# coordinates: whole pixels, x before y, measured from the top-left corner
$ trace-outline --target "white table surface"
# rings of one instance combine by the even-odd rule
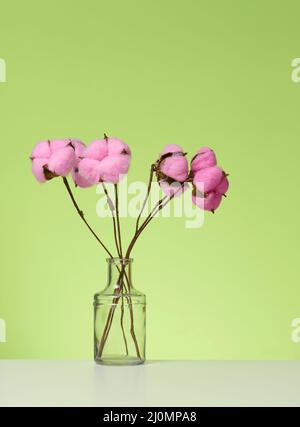
[[[255,361],[149,361],[143,365],[131,367],[99,366],[89,361],[0,360],[0,406],[140,406],[300,406],[300,362],[296,361],[271,362]]]

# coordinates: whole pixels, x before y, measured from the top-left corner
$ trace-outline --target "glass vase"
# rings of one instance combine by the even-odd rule
[[[95,294],[94,299],[94,358],[96,363],[100,364],[123,365],[131,365],[140,364],[145,361],[146,305],[146,299],[145,295],[134,288],[132,284],[132,259],[118,258],[107,259],[108,265],[108,280],[107,285],[103,291]]]

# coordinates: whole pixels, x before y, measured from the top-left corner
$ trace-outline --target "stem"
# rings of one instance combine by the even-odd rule
[[[122,258],[119,247],[116,229],[115,208],[113,202],[110,197],[106,187],[104,183],[102,183],[103,188],[106,196],[108,204],[112,214],[114,234],[115,243],[119,258]],[[140,357],[140,353],[134,329],[134,324],[132,304],[130,295],[126,297],[128,303],[130,312],[131,326],[130,330],[136,349],[138,357]],[[126,336],[124,329],[124,322],[123,324],[124,316],[124,298],[122,294],[121,315],[120,322],[126,351],[126,355],[128,355],[128,346]],[[126,281],[130,290],[130,283],[127,275],[125,271]],[[105,344],[108,335],[106,334],[105,340],[103,345]],[[111,318],[110,325],[112,324],[113,316]],[[125,292],[127,292],[125,284],[124,283]],[[120,274],[120,270],[118,269],[118,270]]]
[[[110,258],[114,258],[112,254],[90,226],[86,219],[85,219],[83,211],[80,209],[74,197],[71,189],[67,179],[66,177],[63,177],[63,181],[68,193],[75,208],[80,217],[85,224],[96,239],[109,256]]]
[[[125,284],[124,285],[125,290],[127,294],[126,297],[128,304],[130,312],[131,325],[130,332],[132,336],[132,338],[134,342],[135,347],[138,358],[142,359],[141,358],[138,342],[135,334],[134,327],[134,319],[132,301],[130,293],[130,290],[132,286],[131,283],[131,275],[127,275],[126,271],[124,271],[126,282],[128,286],[127,290]]]
[[[119,258],[121,258],[121,254],[118,241],[117,235],[117,231],[115,213],[115,207],[111,198],[104,183],[102,183],[103,188],[106,196],[107,198],[108,205],[112,214],[113,226],[114,238],[117,251]]]
[[[66,177],[63,177],[63,181],[66,188],[73,204],[77,212],[90,231],[103,248],[106,251],[110,258],[114,258],[112,254],[103,243],[97,235],[93,230],[84,217],[84,213],[79,207],[75,199],[67,179]],[[132,306],[129,302],[131,322],[131,333],[137,352],[137,354],[140,358],[140,355],[134,329]],[[121,325],[126,351],[127,356],[128,354],[128,347],[123,325],[124,309],[124,302],[122,296],[121,320]],[[108,203],[111,208],[113,205],[106,188],[103,183],[105,193],[108,198]],[[126,273],[125,274],[126,278],[129,286],[129,280]],[[113,215],[114,225],[115,223],[115,218]],[[130,303],[132,298],[129,297]],[[116,238],[116,231],[115,233],[115,240]],[[117,246],[117,239],[116,244]],[[115,224],[114,227],[115,230]],[[118,250],[118,245],[117,248]]]
[[[97,353],[97,357],[101,357],[102,353],[110,331],[114,316],[117,305],[120,299],[117,295],[114,299],[113,299],[111,308],[109,312],[105,327],[99,344]],[[134,343],[137,355],[137,357],[141,359],[138,343],[135,333],[134,328],[134,321],[132,303],[130,291],[126,297],[128,302],[130,314],[131,324],[130,332],[132,336]],[[130,282],[125,271],[125,267],[124,265],[120,273],[119,280],[122,275],[122,284],[119,289],[118,295],[122,292],[123,285],[127,293],[126,287],[123,281],[123,276],[124,274],[130,290]]]
[[[134,329],[134,323],[133,310],[132,306],[131,297],[129,296],[127,297],[130,310],[131,325],[131,329],[130,330],[135,346],[137,355],[140,360],[141,358],[141,357],[137,340]]]
[[[139,228],[145,228],[145,227],[154,216],[166,205],[168,201],[169,201],[168,196],[164,196],[163,198],[158,201],[150,213],[146,218],[141,227]],[[165,201],[166,203],[164,203]]]
[[[141,210],[137,218],[135,232],[137,232],[139,227],[139,223],[142,213],[144,209],[150,193],[152,182],[155,166],[156,165],[152,164],[150,170],[149,179],[148,183],[147,192],[141,208]]]
[[[119,248],[121,256],[122,259],[122,249],[121,232],[120,224],[119,209],[119,203],[118,192],[118,188],[117,184],[114,184],[115,192],[115,202],[116,212],[117,228],[118,232]]]
[[[124,329],[124,322],[123,324],[124,316],[124,298],[122,294],[121,314],[121,316],[120,320],[122,332],[125,345],[126,355],[127,357],[128,355],[128,346],[126,337]]]
[[[129,258],[131,251],[139,236],[149,223],[160,210],[168,203],[173,199],[177,192],[180,188],[176,191],[168,198],[165,196],[156,204],[146,219],[136,233],[131,241],[129,246],[127,250],[125,258]],[[98,348],[97,357],[101,357],[103,350],[105,344],[110,330],[116,307],[118,303],[119,298],[115,297],[113,300],[112,306],[108,315],[107,321]],[[122,285],[119,285],[121,289],[123,285],[123,275],[127,273],[125,273],[125,266],[122,266],[121,273],[120,271],[119,281],[121,280]],[[132,334],[136,347],[138,358],[140,355],[135,335],[133,330]],[[133,314],[132,307],[130,304],[131,308],[131,313],[130,311],[132,326],[133,324]],[[120,289],[119,293],[122,291]]]
[[[132,250],[138,238],[142,232],[160,210],[164,208],[175,196],[178,192],[178,191],[182,189],[181,185],[168,199],[166,195],[157,203],[150,213],[141,226],[135,234],[129,245],[126,255],[126,258],[129,258]]]
[[[173,198],[175,195],[175,193],[169,197],[165,196],[161,199],[157,203],[152,210],[141,226],[135,234],[129,245],[126,255],[127,259],[130,255],[131,251],[138,238],[142,232],[150,222],[161,209],[166,206],[166,204],[170,202]]]

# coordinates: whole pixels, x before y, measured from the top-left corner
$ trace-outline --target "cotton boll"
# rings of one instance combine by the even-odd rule
[[[155,169],[157,177],[159,183],[162,181],[166,181],[170,184],[172,184],[172,181],[183,182],[187,180],[188,176],[188,162],[182,149],[183,148],[176,144],[167,144],[163,149],[158,160],[155,165]]]
[[[92,142],[92,143],[88,145],[84,152],[84,157],[100,161],[106,157],[108,153],[107,141],[104,139],[102,140],[96,140]]]
[[[71,145],[72,145],[75,151],[75,155],[77,160],[79,160],[82,156],[83,158],[84,152],[86,148],[85,144],[81,141],[76,139],[72,139],[71,141]]]
[[[75,169],[77,167],[81,159],[83,158],[86,147],[84,143],[79,140],[72,140],[71,144],[74,149],[75,153],[75,158],[76,158],[74,166]]]
[[[54,140],[50,141],[50,149],[52,154],[56,152],[56,151],[66,147],[70,144],[70,140],[66,139],[62,139],[64,140]]]
[[[215,192],[222,195],[226,193],[229,187],[229,182],[227,178],[228,177],[224,175],[221,181],[215,189]]]
[[[74,147],[76,160],[73,168],[71,172],[72,177],[75,184],[75,186],[77,186],[81,188],[87,188],[93,185],[93,183],[91,183],[83,177],[80,175],[79,171],[78,166],[82,159],[86,148],[85,144],[81,141],[72,139],[71,142],[72,146]]]
[[[44,182],[53,178],[56,176],[66,176],[70,171],[74,165],[75,159],[74,149],[69,145],[69,141],[65,140],[56,140],[52,141],[40,141],[33,149],[31,157],[32,161],[32,171],[39,182]]]
[[[118,183],[122,179],[123,175],[127,174],[129,168],[130,162],[130,155],[110,155],[108,156],[100,162],[100,168],[101,180],[105,182],[114,183]]]
[[[51,153],[50,146],[50,142],[48,141],[41,141],[37,143],[33,149],[31,155],[31,159],[38,158],[44,158],[48,159],[50,157]]]
[[[188,162],[185,156],[181,155],[173,155],[170,157],[168,157],[164,159],[161,163],[160,167],[160,171],[168,177],[172,178],[176,181],[182,182],[186,180],[188,177]]]
[[[44,168],[43,167],[47,164],[48,160],[49,159],[41,158],[36,158],[32,160],[32,172],[35,177],[40,183],[44,183],[46,180],[46,179],[44,172]]]
[[[207,147],[202,147],[202,148],[198,150],[197,154],[194,157],[191,162],[191,172],[195,174],[197,172],[202,169],[214,166],[216,165],[216,157],[214,152],[211,148]]]
[[[192,202],[198,206],[201,209],[214,212],[219,206],[221,202],[223,196],[212,191],[205,196],[207,197],[199,197],[192,195]]]
[[[64,148],[59,149],[52,154],[48,162],[48,169],[57,175],[62,176],[66,176],[71,170],[75,166],[76,159],[73,147],[69,145]]]
[[[93,185],[94,184],[90,182],[82,176],[80,174],[78,168],[73,168],[71,174],[75,185],[81,188],[87,188]]]
[[[204,192],[209,192],[215,189],[220,183],[224,175],[222,169],[217,166],[213,166],[213,167],[202,169],[196,173],[193,182],[194,184],[200,191],[204,189]]]
[[[78,166],[78,172],[81,176],[83,178],[88,182],[92,184],[94,184],[99,183],[100,179],[100,163],[98,160],[87,158],[83,158],[80,162]]]
[[[108,151],[108,156],[113,155],[124,154],[131,155],[131,151],[128,145],[122,141],[116,138],[114,138],[110,137],[106,139],[107,143]]]
[[[165,146],[160,154],[160,156],[164,155],[165,154],[178,152],[182,152],[183,154],[183,150],[182,147],[176,144],[169,144]]]

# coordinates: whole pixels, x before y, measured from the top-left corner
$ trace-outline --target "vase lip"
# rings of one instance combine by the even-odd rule
[[[129,258],[123,257],[124,258],[116,257],[111,257],[113,258],[108,258],[106,259],[107,263],[112,264],[120,264],[124,265],[131,264],[133,262],[133,258]]]

